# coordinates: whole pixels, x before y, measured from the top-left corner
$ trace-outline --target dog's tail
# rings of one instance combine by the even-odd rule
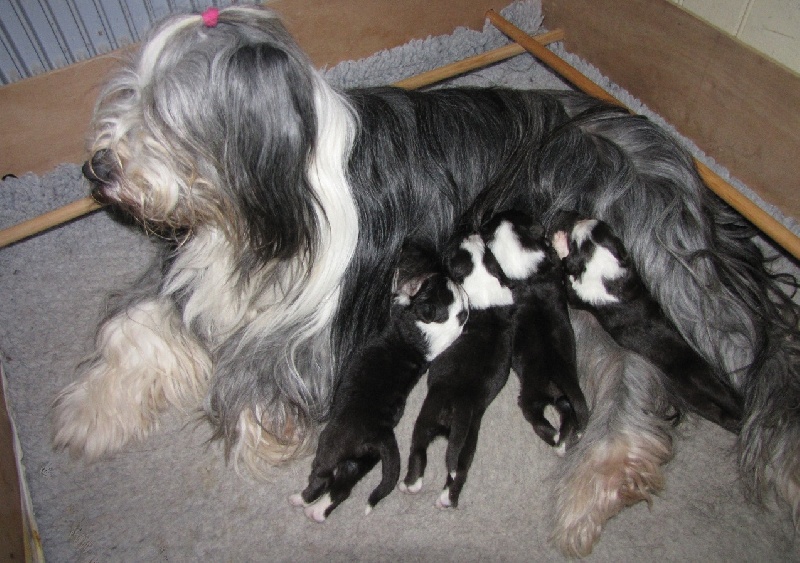
[[[645,118],[567,94],[564,104],[576,112],[571,122],[553,132],[539,153],[538,172],[539,194],[550,211],[545,220],[556,215],[558,209],[569,209],[606,221],[624,241],[648,289],[693,348],[745,396],[745,414],[739,441],[739,466],[751,492],[758,498],[769,483],[791,504],[796,523],[800,514],[800,334],[797,329],[800,310],[786,291],[796,285],[795,280],[771,274],[768,261],[754,241],[755,232],[749,224],[704,186],[689,155],[666,133]]]
[[[387,436],[381,443],[378,453],[381,461],[382,471],[382,477],[381,481],[378,485],[371,493],[368,499],[368,503],[365,513],[369,514],[376,505],[393,491],[398,482],[400,477],[401,461],[399,449],[396,439],[393,432],[389,431]]]

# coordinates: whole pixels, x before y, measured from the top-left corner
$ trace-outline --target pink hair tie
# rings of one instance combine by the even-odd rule
[[[218,22],[219,13],[219,9],[215,7],[210,7],[203,12],[202,15],[203,22],[206,27],[215,27]]]

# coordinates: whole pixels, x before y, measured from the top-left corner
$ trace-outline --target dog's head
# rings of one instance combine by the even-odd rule
[[[327,86],[273,12],[253,6],[233,6],[222,10],[212,27],[199,15],[182,15],[167,19],[151,32],[134,63],[113,78],[102,93],[94,115],[90,157],[83,169],[97,199],[123,208],[150,225],[169,229],[188,230],[209,223],[225,232],[236,242],[270,258],[285,259],[311,250],[328,217],[323,183],[346,184],[345,179],[318,176],[344,176],[340,169],[354,125],[347,105]]]
[[[604,222],[594,219],[577,219],[568,230],[557,230],[553,236],[553,245],[562,261],[568,282],[574,292],[573,296],[583,302],[593,305],[600,305],[620,301],[622,286],[632,273],[630,261],[621,240],[615,236],[610,227]]]

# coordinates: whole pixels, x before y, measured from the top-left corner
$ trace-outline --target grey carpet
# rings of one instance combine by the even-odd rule
[[[431,561],[543,561],[564,559],[547,543],[553,477],[559,470],[559,459],[536,437],[515,406],[517,384],[514,378],[487,412],[474,465],[458,510],[441,512],[432,507],[444,480],[444,442],[433,445],[425,490],[414,498],[394,492],[368,517],[363,512],[367,494],[377,484],[378,475],[369,475],[324,526],[311,523],[287,503],[287,497],[304,486],[310,459],[274,471],[271,482],[257,482],[239,476],[224,464],[220,447],[206,444],[210,428],[195,422],[194,413],[169,413],[155,436],[109,459],[87,466],[51,449],[48,407],[58,390],[75,378],[75,366],[91,346],[93,333],[110,290],[121,290],[131,283],[152,259],[153,246],[141,232],[118,223],[103,211],[0,251],[0,347],[9,385],[8,400],[21,438],[26,472],[45,552],[49,561]],[[765,510],[744,500],[731,453],[733,437],[707,423],[685,423],[675,458],[667,467],[667,488],[651,506],[637,504],[611,521],[590,559],[599,561],[784,561],[798,558],[794,529],[786,508],[768,499]],[[459,30],[452,35],[414,42],[361,61],[344,63],[326,72],[339,85],[384,84],[506,43],[496,30]],[[44,177],[29,176],[0,183],[0,226],[7,226],[86,194],[77,165],[63,165]],[[564,87],[560,80],[526,55],[458,80],[470,84],[502,84],[519,87]],[[407,452],[412,424],[424,395],[424,382],[415,389],[397,433],[402,452]],[[536,31],[541,21],[537,4],[515,5],[504,14],[527,30]],[[594,71],[574,58],[572,62],[593,75]]]

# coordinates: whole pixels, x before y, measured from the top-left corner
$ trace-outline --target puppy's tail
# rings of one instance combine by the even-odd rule
[[[396,439],[393,432],[389,431],[388,435],[382,442],[378,453],[380,457],[382,468],[382,478],[377,487],[373,490],[368,499],[368,503],[365,513],[369,514],[376,505],[393,491],[399,480],[400,476],[401,461],[399,449]]]

